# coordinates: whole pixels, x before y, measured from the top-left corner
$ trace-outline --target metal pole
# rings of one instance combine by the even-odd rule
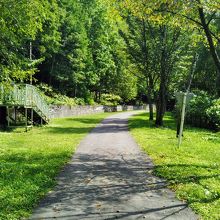
[[[181,119],[180,128],[178,140],[178,146],[179,148],[182,142],[183,127],[184,125],[185,112],[186,108],[186,101],[187,93],[184,93],[183,96],[183,102],[181,115]]]

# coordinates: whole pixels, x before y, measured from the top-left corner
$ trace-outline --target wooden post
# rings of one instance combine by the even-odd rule
[[[33,107],[32,105],[31,112],[31,124],[33,127]]]

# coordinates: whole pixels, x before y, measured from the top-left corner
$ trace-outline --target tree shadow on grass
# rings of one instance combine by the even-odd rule
[[[45,132],[53,134],[85,134],[92,130],[95,127],[89,126],[85,127],[47,127],[47,130]]]
[[[74,123],[75,122],[79,122],[85,124],[96,124],[100,122],[100,119],[98,118],[85,118],[79,117],[76,117],[72,118],[67,118],[65,119],[66,121]]]
[[[133,117],[129,119],[129,127],[132,128],[144,128],[159,129],[155,124],[155,121],[149,121],[149,113],[143,113],[135,115]],[[177,130],[177,126],[175,118],[171,115],[173,114],[169,112],[167,112],[165,116],[163,121],[164,123],[164,125],[160,127],[159,128],[160,129],[169,129],[175,131]],[[187,130],[187,132],[191,132],[194,133],[198,131],[208,132],[209,134],[212,133],[216,133],[212,131],[202,128],[193,127],[189,125],[185,124],[184,127],[185,130]],[[147,117],[144,120],[138,117],[142,117],[145,116]]]
[[[2,219],[8,219],[3,216],[9,216],[13,219],[22,219],[23,215],[27,215],[33,207],[43,196],[46,193],[53,187],[56,185],[54,180],[70,157],[67,153],[56,152],[48,154],[40,153],[36,152],[32,153],[28,152],[23,152],[12,154],[5,155],[0,157],[1,164],[0,165],[0,169],[1,195],[1,202],[0,207]]]
[[[150,121],[149,118],[149,113],[141,113],[139,114],[133,115],[133,117],[129,119],[131,125],[135,128],[139,128],[146,127],[153,128],[157,129],[159,127],[156,127],[155,122],[156,121]],[[164,126],[160,127],[161,128],[165,128],[176,129],[176,125],[175,120],[173,120],[171,113],[167,113],[167,114],[163,121],[164,121]],[[146,116],[144,120],[138,117]]]
[[[79,134],[88,133],[90,130],[92,134],[93,133],[118,133],[128,131],[127,119],[109,118],[110,119],[105,119],[103,122],[96,127],[95,128],[91,126],[87,126],[83,128],[77,127],[48,127],[47,130],[48,133],[63,134],[69,133],[70,134]],[[78,119],[78,122],[89,124],[89,123],[90,119]],[[92,123],[90,122],[92,124],[96,123],[95,122],[95,121]],[[73,122],[74,124],[74,120],[73,118]]]
[[[203,179],[207,179],[215,177],[219,177],[220,179],[220,175],[219,166],[209,165],[211,166],[206,165],[190,164],[165,164],[163,165],[157,165],[154,167],[155,171],[156,174],[164,177],[169,180],[172,180],[176,183],[187,183],[191,182],[198,183]],[[208,173],[213,173],[210,175],[202,175],[200,174],[205,172]]]
[[[220,167],[218,166],[212,165],[190,164],[167,164],[165,165],[159,165],[155,166],[154,173],[158,176],[167,179],[170,184],[170,185],[174,185],[179,184],[179,185],[186,184],[193,184],[194,186],[194,190],[197,190],[195,186],[196,184],[198,188],[198,190],[202,189],[200,187],[204,188],[204,190],[207,190],[213,192],[212,185],[210,185],[204,184],[203,181],[208,180],[215,180],[219,182],[220,184]],[[205,195],[204,191],[203,190],[202,195],[200,194],[193,194],[195,195],[189,197],[189,203],[199,202],[200,203],[206,203],[213,202],[219,199],[220,199],[220,192],[213,193]]]
[[[76,122],[79,122],[85,124],[96,124],[100,122],[100,119],[90,118],[67,118],[66,120],[74,122],[72,123]],[[123,119],[125,120],[121,119],[112,117],[111,118],[107,118],[102,121],[103,124],[108,124],[112,123],[123,124],[127,123],[127,119]]]

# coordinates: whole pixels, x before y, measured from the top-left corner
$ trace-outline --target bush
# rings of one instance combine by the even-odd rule
[[[85,104],[83,99],[75,98],[71,98],[67,96],[61,94],[53,90],[54,89],[46,84],[42,83],[38,85],[37,84],[37,89],[38,87],[39,91],[44,98],[48,104],[59,105],[68,105],[72,106],[77,105],[83,105]]]
[[[84,99],[86,104],[91,105],[95,105],[98,103],[95,102],[93,97],[91,93],[87,92],[85,92]]]
[[[220,99],[216,100],[205,92],[201,91],[196,91],[195,93],[195,97],[190,101],[187,112],[186,117],[186,123],[197,127],[206,128],[216,130],[220,130]]]
[[[101,103],[102,105],[111,106],[116,106],[120,103],[121,99],[121,97],[117,95],[109,94],[102,94],[101,97]]]
[[[213,101],[211,107],[210,107],[206,110],[206,114],[207,114],[209,120],[213,126],[215,130],[220,130],[220,99],[217,99]]]
[[[74,99],[76,104],[79,105],[85,105],[85,102],[83,98],[76,98]]]

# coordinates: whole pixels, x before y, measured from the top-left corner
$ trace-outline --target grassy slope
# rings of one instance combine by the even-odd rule
[[[76,147],[84,136],[98,123],[108,115],[104,114],[99,114],[97,115],[74,117],[76,118],[57,119],[53,120],[51,124],[42,128],[35,128],[26,133],[22,131],[6,132],[0,132],[0,219],[19,219],[27,216],[30,214],[33,207],[55,184],[55,180],[54,179],[62,167],[70,158]]]
[[[168,180],[171,188],[176,191],[177,196],[179,199],[186,200],[193,209],[202,216],[203,219],[220,219],[220,133],[215,133],[205,130],[193,128],[185,128],[183,144],[180,149],[177,149],[177,141],[176,137],[175,124],[173,119],[170,115],[166,115],[164,128],[155,128],[153,123],[148,121],[148,116],[145,114],[139,114],[130,119],[129,124],[131,132],[138,143],[150,156],[153,160],[155,165],[155,174]]]

